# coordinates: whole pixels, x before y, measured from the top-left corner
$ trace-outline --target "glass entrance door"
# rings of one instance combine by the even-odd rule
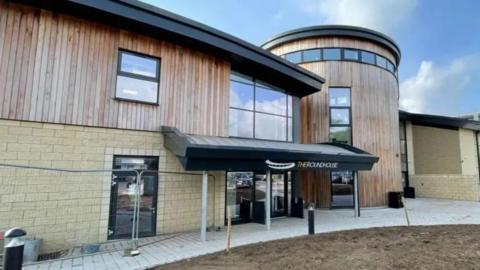
[[[136,173],[132,172],[113,172],[112,177],[110,210],[108,239],[119,239],[131,237],[133,222],[133,212],[135,199],[136,179]],[[139,186],[140,192],[139,233],[142,237],[155,235],[156,231],[156,211],[158,187],[158,174],[154,173],[144,172]],[[154,157],[125,157],[115,156],[113,169],[120,169],[149,170],[158,171],[158,158]]]
[[[288,201],[287,190],[288,190],[286,174],[282,173],[283,174],[272,174],[271,185],[272,213],[272,217],[283,216],[287,214],[288,206]]]
[[[350,171],[332,171],[331,174],[331,208],[354,208],[354,200],[353,173]]]
[[[226,197],[226,207],[230,208],[232,221],[233,223],[237,223],[248,222],[251,216],[251,203],[253,199],[253,172],[227,172]]]

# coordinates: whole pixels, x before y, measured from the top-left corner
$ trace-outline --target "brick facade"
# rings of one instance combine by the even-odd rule
[[[90,242],[101,242],[107,240],[108,220],[110,201],[111,173],[68,173],[50,172],[28,169],[10,169],[0,166],[0,231],[16,226],[25,228],[28,234],[45,239],[41,254]],[[151,132],[39,123],[4,120],[0,120],[0,163],[62,168],[91,169],[112,169],[114,155],[159,156],[159,171],[184,172],[176,158],[163,147],[163,136],[158,132]],[[201,176],[160,173],[159,178],[157,215],[157,234],[199,229],[200,218]],[[215,172],[209,179],[208,226],[223,226],[224,216],[224,202],[225,172]]]
[[[410,185],[415,188],[416,194],[419,197],[436,198],[451,199],[455,200],[480,201],[480,186],[478,183],[479,180],[477,175],[410,175]]]

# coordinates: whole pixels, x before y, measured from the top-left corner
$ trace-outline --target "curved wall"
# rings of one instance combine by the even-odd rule
[[[371,172],[359,172],[360,188],[360,201],[362,207],[387,205],[387,192],[401,190],[400,146],[399,147],[398,82],[395,74],[374,65],[357,62],[341,61],[323,61],[304,63],[299,65],[325,78],[327,82],[322,86],[322,91],[306,97],[301,100],[301,113],[302,127],[301,142],[306,143],[317,143],[329,141],[329,120],[328,91],[329,87],[351,87],[352,116],[352,129],[353,145],[378,156],[380,159]],[[398,66],[395,57],[389,50],[374,42],[347,37],[315,37],[292,41],[282,44],[270,49],[274,54],[281,55],[296,51],[313,48],[325,48],[330,47],[353,48],[373,52],[385,57]],[[318,207],[330,207],[331,194],[329,174],[324,172],[303,173],[301,183],[302,196],[308,201],[316,203]]]

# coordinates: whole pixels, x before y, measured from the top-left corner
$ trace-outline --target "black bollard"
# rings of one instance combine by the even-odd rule
[[[315,234],[314,221],[314,209],[313,204],[310,204],[310,205],[308,209],[308,234],[311,235]]]
[[[5,240],[4,250],[3,267],[4,270],[18,270],[22,269],[23,256],[24,246],[24,241],[23,236],[27,235],[23,229],[17,228],[13,228],[7,231],[6,231],[4,236]]]

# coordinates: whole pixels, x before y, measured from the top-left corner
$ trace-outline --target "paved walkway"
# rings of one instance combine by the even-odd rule
[[[122,269],[144,269],[163,264],[197,256],[224,250],[226,242],[226,231],[207,233],[207,242],[199,242],[199,232],[184,233],[165,238],[157,242],[153,242],[140,248],[141,255],[133,257],[123,257],[123,251],[113,251],[73,258],[48,261],[29,265],[24,265],[24,269]],[[470,202],[432,199],[416,199],[407,201],[411,225],[458,224],[480,224],[480,202]],[[403,209],[374,208],[372,209],[363,209],[360,218],[353,218],[353,210],[318,210],[315,214],[315,227],[317,233],[363,228],[407,225]],[[237,246],[303,235],[307,234],[307,220],[294,218],[280,218],[272,220],[272,228],[268,232],[263,224],[252,224],[237,225],[233,227],[232,246]]]

